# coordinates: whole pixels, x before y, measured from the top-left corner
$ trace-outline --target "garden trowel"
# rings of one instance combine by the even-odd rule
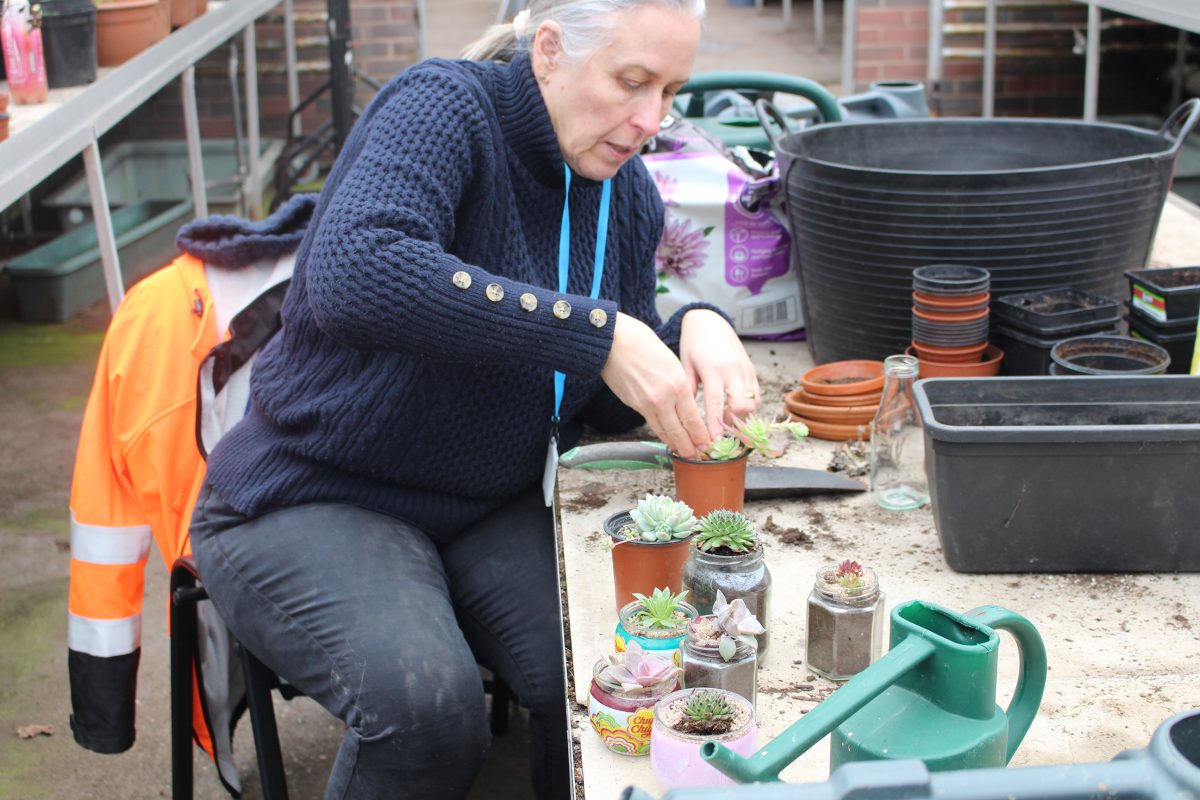
[[[769,467],[750,465],[747,469],[745,495],[747,499],[763,499],[825,493],[863,492],[867,489],[865,483],[823,470],[788,467]],[[606,442],[578,446],[559,455],[559,465],[568,468],[595,469],[672,469],[672,463],[665,444],[654,442]]]

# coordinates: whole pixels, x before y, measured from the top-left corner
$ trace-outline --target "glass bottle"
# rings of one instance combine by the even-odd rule
[[[833,680],[845,680],[862,671],[878,658],[881,652],[884,615],[884,598],[873,570],[859,566],[860,574],[857,584],[848,586],[837,578],[839,567],[830,565],[818,571],[808,600],[807,623],[806,663],[811,671]]]
[[[880,507],[891,510],[905,510],[919,508],[929,500],[925,468],[923,427],[913,394],[913,386],[919,375],[918,358],[906,355],[892,355],[885,359],[885,380],[882,398],[871,428],[870,487]]]
[[[681,665],[684,671],[681,680],[683,688],[707,687],[725,689],[746,698],[753,707],[756,697],[757,665],[757,653],[753,644],[737,640],[735,654],[726,662],[719,653],[719,632],[716,628],[713,616],[700,616],[689,625],[688,634],[681,648]]]

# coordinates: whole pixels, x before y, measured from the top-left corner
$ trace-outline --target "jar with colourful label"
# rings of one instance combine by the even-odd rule
[[[609,662],[602,658],[595,664],[588,700],[588,714],[593,728],[601,738],[607,748],[617,753],[633,756],[644,756],[649,754],[654,706],[660,699],[678,688],[678,669],[671,669],[668,677],[654,684],[632,688],[610,679],[604,672]]]

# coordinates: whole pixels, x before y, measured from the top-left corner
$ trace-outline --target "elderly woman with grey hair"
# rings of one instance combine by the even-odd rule
[[[688,306],[663,323],[656,314],[654,257],[663,226],[663,205],[636,153],[654,133],[692,71],[705,0],[533,0],[513,24],[491,30],[462,61],[431,60],[401,73],[380,92],[359,121],[329,176],[298,257],[280,332],[257,358],[251,410],[215,449],[191,529],[198,564],[213,601],[241,641],[277,672],[344,721],[348,728],[325,791],[328,798],[462,797],[479,769],[489,744],[477,662],[500,674],[530,711],[533,781],[539,797],[566,797],[571,779],[553,521],[543,495],[552,491],[555,448],[571,447],[585,424],[609,432],[647,423],[675,452],[692,457],[722,432],[722,422],[755,409],[758,389],[754,368],[725,316],[709,306]]]

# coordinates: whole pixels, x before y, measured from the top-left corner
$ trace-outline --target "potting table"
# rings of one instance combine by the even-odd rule
[[[194,85],[194,64],[240,31],[243,35],[249,179],[248,193],[253,207],[261,205],[259,124],[254,20],[280,5],[280,0],[211,0],[205,13],[117,68],[100,69],[96,82],[86,86],[52,90],[46,103],[30,106],[9,105],[10,135],[0,146],[0,211],[7,208],[76,155],[83,155],[110,303],[114,309],[124,295],[101,161],[99,139],[173,79],[181,75],[184,114],[194,206],[197,216],[207,216],[206,199]],[[292,0],[282,0],[290,107],[298,105]],[[7,84],[0,81],[0,91],[7,91]]]
[[[1057,574],[968,575],[952,572],[943,559],[930,510],[887,513],[867,493],[747,503],[746,512],[763,534],[774,587],[769,622],[772,632],[770,649],[758,675],[760,745],[773,738],[838,687],[814,675],[804,665],[806,600],[817,568],[845,558],[856,559],[876,569],[889,611],[903,601],[920,598],[961,612],[986,603],[1000,605],[1028,617],[1040,631],[1048,650],[1049,676],[1040,711],[1011,765],[1106,762],[1125,749],[1146,747],[1155,727],[1174,713],[1200,705],[1200,574],[1079,575]],[[578,796],[613,800],[625,786],[635,785],[661,797],[647,758],[626,757],[606,750],[587,718],[587,695],[594,662],[611,647],[616,622],[610,556],[603,548],[602,522],[609,514],[630,508],[647,491],[672,492],[671,473],[654,470],[597,472],[559,469],[560,546],[569,637],[567,661]],[[782,397],[813,364],[805,343],[750,342],[748,346],[759,371],[765,413],[782,413]],[[1200,250],[1200,208],[1172,196],[1163,214],[1151,266],[1195,264]],[[828,776],[828,743],[823,740],[782,773],[787,782],[821,781]],[[790,448],[781,464],[824,469],[838,445],[811,439]],[[1002,633],[999,704],[1006,707],[1017,677],[1016,644]]]

